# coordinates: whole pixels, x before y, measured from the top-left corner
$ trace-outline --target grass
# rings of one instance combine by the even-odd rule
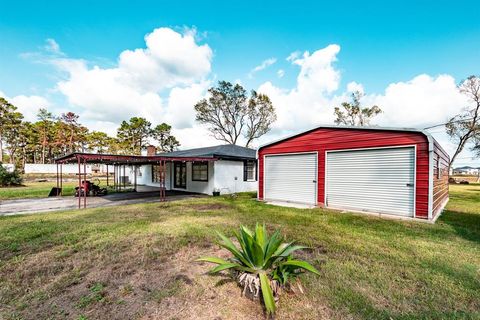
[[[214,229],[231,236],[240,223],[252,226],[257,222],[265,222],[270,230],[280,228],[287,237],[314,248],[301,254],[321,271],[321,276],[307,275],[301,276],[307,292],[303,295],[283,295],[280,301],[278,319],[480,319],[480,185],[452,185],[448,207],[436,224],[388,220],[364,215],[343,213],[328,210],[283,208],[256,202],[249,193],[234,199],[226,197],[196,199],[165,203],[154,203],[24,216],[0,217],[0,319],[97,319],[112,318],[211,319],[255,319],[263,311],[259,305],[240,296],[240,289],[227,278],[205,275],[210,265],[193,262],[198,256],[227,254],[214,245]]]
[[[25,182],[23,186],[9,187],[0,187],[0,200],[26,199],[29,198],[42,198],[47,197],[53,187],[56,187],[56,181],[47,181],[45,182]],[[63,196],[69,196],[73,195],[75,191],[75,187],[78,186],[78,181],[70,181],[66,182],[63,182]],[[100,183],[100,187],[106,187],[106,181],[101,179]],[[113,187],[109,185],[109,193],[114,192]],[[91,181],[96,184],[99,182],[94,177]]]
[[[56,187],[56,182],[50,182],[26,182],[23,186],[13,187],[0,187],[0,200],[20,199],[25,198],[40,198],[47,197],[52,187]],[[77,186],[79,182],[63,182],[63,195],[69,196],[74,194],[75,186]]]

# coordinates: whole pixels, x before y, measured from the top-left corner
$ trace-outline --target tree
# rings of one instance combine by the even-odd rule
[[[46,149],[51,143],[51,136],[54,118],[51,112],[48,112],[47,109],[40,108],[36,118],[38,119],[37,126],[39,131],[40,141],[42,148],[41,154],[42,160],[42,164],[46,163],[45,162]]]
[[[164,152],[168,152],[176,150],[180,145],[179,141],[171,134],[171,126],[165,123],[163,123],[156,126],[152,131],[152,136],[157,142],[158,140],[160,150]]]
[[[250,98],[247,97],[246,90],[239,84],[234,85],[229,82],[224,81],[220,81],[217,87],[213,87],[208,90],[210,95],[208,99],[203,99],[193,106],[196,112],[196,120],[201,123],[208,125],[210,131],[214,138],[225,142],[229,144],[237,144],[239,138],[243,135],[247,140],[247,146],[254,140],[270,130],[270,126],[276,119],[275,110],[269,98],[265,95],[260,95],[253,91]]]
[[[469,142],[474,142],[472,149],[473,151],[480,150],[480,79],[476,76],[472,75],[460,83],[458,87],[459,91],[466,96],[471,105],[467,107],[459,114],[450,119],[446,125],[446,130],[452,141],[456,143],[457,147],[449,163],[449,169],[457,157],[464,149]],[[480,156],[480,152],[476,154]]]
[[[3,129],[4,138],[7,144],[10,158],[10,163],[15,163],[15,154],[20,144],[21,140],[21,134],[20,136],[21,131],[23,115],[19,112],[11,112],[8,118],[9,122],[5,126]]]
[[[32,157],[32,160],[35,164],[35,152],[38,146],[38,135],[33,124],[29,122],[22,122],[19,135],[19,147],[21,154],[20,154],[22,161],[22,167],[24,168],[28,158],[29,153]]]
[[[111,141],[111,139],[106,133],[98,131],[93,131],[89,133],[88,134],[86,138],[87,149],[92,152],[101,153],[99,154],[105,153],[108,149],[110,145]]]
[[[5,99],[0,96],[0,162],[3,162],[3,143],[5,139],[4,134],[8,131],[11,126],[13,121],[17,118],[19,113],[15,111],[18,109]]]
[[[247,138],[246,147],[249,147],[250,143],[255,139],[260,137],[266,133],[271,130],[271,124],[276,121],[277,117],[273,106],[268,96],[263,94],[259,94],[255,91],[252,90],[251,97],[248,104],[247,109],[247,118],[246,125],[247,129],[245,135],[246,140]]]
[[[65,135],[66,141],[65,139],[66,145],[66,150],[71,153],[76,151],[76,143],[81,141],[80,136],[82,130],[80,125],[78,122],[79,116],[72,112],[68,112],[62,114],[60,118],[60,124],[61,130],[63,130]]]
[[[152,134],[151,123],[144,118],[138,117],[132,117],[129,122],[123,121],[120,126],[117,130],[117,136],[120,142],[125,150],[137,154],[141,154],[141,151],[146,147],[147,141]]]
[[[335,124],[341,125],[360,126],[364,126],[369,125],[371,119],[377,115],[382,112],[381,108],[375,105],[371,107],[364,107],[362,108],[360,100],[363,98],[364,94],[358,91],[354,91],[351,95],[352,102],[343,102],[340,107],[335,107],[334,112],[335,117],[336,115]]]

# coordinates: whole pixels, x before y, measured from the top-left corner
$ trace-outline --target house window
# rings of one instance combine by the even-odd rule
[[[249,160],[244,162],[244,181],[255,181],[256,179],[256,161],[252,160]]]
[[[208,162],[195,162],[193,163],[192,164],[192,181],[208,181]]]
[[[160,166],[158,165],[152,165],[152,182],[157,183],[161,182],[160,181]]]

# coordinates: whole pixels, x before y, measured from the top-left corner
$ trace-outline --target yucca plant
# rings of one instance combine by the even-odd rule
[[[220,240],[219,245],[232,253],[233,257],[227,260],[216,257],[203,257],[196,260],[218,264],[217,266],[210,270],[210,273],[217,273],[224,270],[234,270],[238,282],[243,288],[243,294],[249,293],[250,297],[258,298],[261,291],[265,307],[268,314],[274,314],[276,307],[276,300],[281,291],[287,284],[289,280],[295,277],[300,273],[302,269],[318,274],[320,273],[311,265],[307,262],[293,258],[292,255],[295,251],[307,248],[306,246],[297,245],[293,242],[283,242],[283,238],[278,230],[269,237],[265,225],[256,224],[255,233],[244,226],[240,226],[240,232],[235,234],[240,247],[239,249],[229,238],[218,232],[217,233]]]

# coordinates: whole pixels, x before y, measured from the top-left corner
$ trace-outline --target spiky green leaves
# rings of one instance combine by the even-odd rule
[[[271,314],[275,311],[275,302],[270,284],[271,279],[277,280],[280,284],[285,285],[288,280],[298,275],[301,269],[318,274],[320,273],[310,264],[304,261],[293,259],[292,254],[296,251],[306,248],[305,246],[295,245],[294,242],[284,243],[279,231],[274,232],[270,238],[264,225],[257,224],[253,232],[245,226],[241,226],[239,232],[234,234],[240,247],[239,249],[229,238],[218,232],[219,241],[219,245],[232,253],[233,257],[227,260],[214,257],[205,257],[197,260],[216,264],[218,265],[209,272],[214,273],[229,269],[256,274],[257,274],[260,280],[262,295],[267,312]]]

